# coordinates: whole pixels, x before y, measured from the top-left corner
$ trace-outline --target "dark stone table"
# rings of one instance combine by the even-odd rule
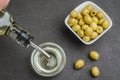
[[[64,23],[64,20],[71,10],[86,0],[11,0],[11,1],[7,9],[13,16],[16,21],[17,22],[25,29],[27,29],[35,38],[34,42],[35,41],[38,45],[45,42],[53,42],[58,44],[65,50],[67,58],[67,62],[64,69],[63,70],[59,75],[49,78],[45,78],[37,75],[33,70],[30,63],[30,57],[33,50],[32,46],[27,49],[18,45],[12,40],[8,37],[0,37],[0,80],[120,80],[120,35],[119,37],[120,29],[120,14],[119,16],[120,11],[119,6],[120,8],[120,1],[118,0],[91,0],[101,7],[111,18],[113,22],[113,25],[111,29],[103,36],[93,44],[89,46],[85,45],[74,36],[73,33],[68,30]],[[83,59],[85,61],[85,65],[83,69],[79,70],[74,70],[73,65],[76,59],[80,59],[79,58]],[[96,50],[100,53],[100,57],[99,61],[93,61],[89,59],[88,54],[90,50]],[[98,78],[94,78],[90,75],[90,71],[91,67],[95,65],[99,67],[101,72],[101,74]]]

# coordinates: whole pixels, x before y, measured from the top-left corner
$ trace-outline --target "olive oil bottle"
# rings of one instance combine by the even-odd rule
[[[30,45],[37,50],[41,52],[48,58],[50,58],[50,55],[49,55],[42,49],[34,43],[32,42],[33,38],[33,36],[31,36],[31,34],[27,31],[23,29],[14,21],[12,17],[7,11],[8,10],[3,9],[1,10],[0,11],[0,36],[4,36],[5,35],[10,37],[14,40],[19,44],[25,47],[28,47]]]
[[[30,42],[33,38],[28,32],[24,30],[15,22],[10,14],[4,9],[2,10],[0,10],[0,36],[6,35],[10,37],[16,41],[17,43],[26,47],[28,47],[30,43]]]

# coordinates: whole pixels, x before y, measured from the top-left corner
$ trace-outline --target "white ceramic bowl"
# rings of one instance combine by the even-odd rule
[[[76,32],[74,32],[68,24],[68,20],[70,16],[70,15],[67,16],[65,20],[65,23],[69,30],[70,30],[76,35],[78,39],[82,41],[84,44],[88,45],[93,43],[97,40],[104,34],[112,27],[112,21],[108,15],[106,15],[108,14],[104,12],[99,6],[94,3],[90,1],[87,1],[81,4],[77,7],[73,10],[75,10],[81,12],[84,7],[88,5],[90,5],[97,11],[102,11],[104,14],[106,19],[108,19],[110,23],[110,26],[106,29],[102,32],[104,33],[102,33],[95,39],[88,42],[83,41],[82,38],[78,36]]]

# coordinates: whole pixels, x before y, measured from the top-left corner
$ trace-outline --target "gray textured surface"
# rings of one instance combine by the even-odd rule
[[[119,80],[120,78],[120,35],[119,37],[120,29],[120,24],[119,19],[120,21],[120,14],[119,16],[120,11],[119,6],[120,8],[120,1],[118,0],[90,0],[97,4],[107,12],[111,18],[113,22],[113,27],[103,36],[97,41],[93,44],[89,46],[87,46],[80,42],[66,27],[64,23],[64,20],[70,11],[80,4],[87,0],[11,0],[11,2],[7,9],[13,16],[16,21],[17,22],[30,32],[34,35],[35,39],[35,42],[38,44],[45,42],[54,42],[58,44],[65,50],[67,57],[67,62],[65,67],[62,72],[58,75],[54,77],[50,78],[44,78],[40,76],[37,75],[33,70],[30,63],[30,56],[32,52],[33,49],[31,47],[27,49],[23,48],[7,37],[0,37],[0,80]],[[85,67],[83,69],[79,70],[78,71],[73,69],[73,64],[75,60],[80,58],[84,59],[86,63]],[[89,72],[90,68],[95,65],[96,65],[100,68],[101,72],[101,73],[100,77],[96,78],[91,77],[91,76]],[[92,61],[88,58],[88,54],[90,50],[97,50],[100,54],[100,60],[98,61]]]

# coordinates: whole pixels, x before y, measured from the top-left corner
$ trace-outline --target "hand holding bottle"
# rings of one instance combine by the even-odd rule
[[[0,0],[0,10],[6,8],[7,5],[9,4],[10,0]]]

